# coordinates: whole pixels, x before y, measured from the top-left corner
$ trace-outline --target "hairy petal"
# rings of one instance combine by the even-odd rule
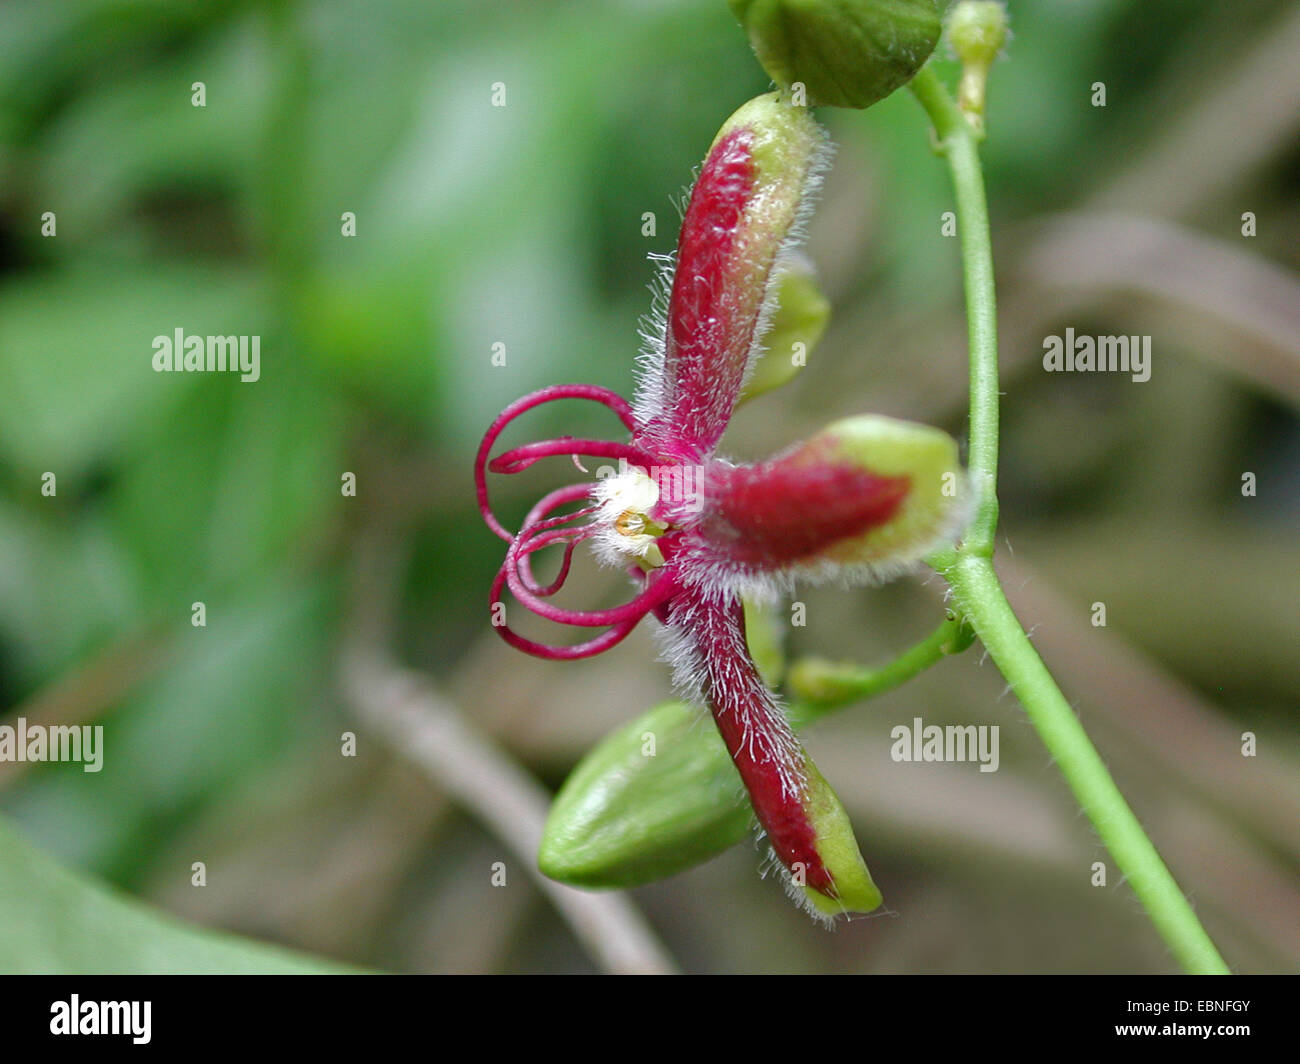
[[[775,856],[785,873],[790,895],[815,914],[873,910],[882,899],[869,876],[840,803],[792,733],[783,710],[758,673],[746,646],[744,610],[739,599],[718,602],[697,591],[685,590],[671,602],[668,617],[683,660],[678,663],[709,708]]]
[[[884,476],[835,458],[827,445],[807,445],[782,458],[750,466],[730,466],[717,462],[709,471],[707,483],[711,504],[700,528],[727,557],[744,566],[770,570],[783,569],[890,520],[910,490],[910,478]]]
[[[926,555],[956,534],[965,515],[964,481],[955,441],[938,429],[878,416],[862,416],[837,422],[813,438],[772,459],[752,465],[734,465],[715,459],[703,474],[703,503],[694,531],[696,581],[743,589],[746,578],[830,576],[871,579],[890,574]]]
[[[749,369],[760,350],[759,342],[774,302],[773,290],[784,254],[793,244],[807,197],[827,153],[825,134],[807,112],[770,94],[750,100],[725,123],[709,151],[691,195],[682,226],[663,339],[652,354],[637,397],[638,444],[680,461],[697,461],[711,453],[726,426]]]
[[[485,522],[493,532],[508,543],[513,537],[492,512],[489,502],[486,475],[488,469],[490,452],[497,439],[507,426],[521,415],[548,402],[569,398],[595,401],[610,408],[631,432],[635,427],[631,407],[622,397],[607,389],[585,384],[552,385],[524,396],[507,406],[492,423],[480,444],[476,457],[474,471],[478,504]],[[516,471],[532,463],[526,463],[522,466],[508,471]]]

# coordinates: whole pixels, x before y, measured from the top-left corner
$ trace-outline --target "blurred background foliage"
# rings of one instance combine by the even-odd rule
[[[722,119],[768,84],[722,0],[624,2],[15,0],[0,7],[0,681],[5,717],[106,726],[105,767],[0,765],[0,810],[42,856],[0,847],[0,963],[8,970],[116,966],[93,926],[66,931],[62,954],[44,955],[12,928],[59,915],[24,907],[57,860],[183,918],[353,963],[416,971],[588,970],[593,962],[495,832],[387,744],[348,698],[340,654],[366,611],[382,614],[393,656],[428,675],[470,724],[552,789],[597,738],[670,692],[648,630],[599,659],[565,666],[520,656],[491,635],[483,605],[503,547],[480,523],[472,499],[471,454],[502,405],[541,384],[575,380],[629,390],[652,252],[673,249],[679,196]],[[1293,971],[1300,956],[1300,787],[1296,719],[1300,333],[1300,12],[1284,0],[1010,0],[1014,38],[992,75],[986,156],[1000,279],[1005,377],[1002,568],[1011,598],[1229,962],[1241,971]],[[1089,886],[1099,847],[1000,679],[975,648],[899,690],[816,727],[807,742],[848,806],[887,909],[826,935],[789,907],[748,846],[632,896],[681,968],[694,971],[1170,971],[1173,965],[1122,883]],[[824,113],[839,147],[808,242],[835,310],[830,330],[799,382],[746,408],[727,440],[737,456],[766,454],[838,416],[871,409],[964,430],[965,352],[957,248],[939,229],[952,197],[917,106],[903,91],[865,113]],[[789,650],[871,663],[909,645],[941,616],[935,579],[852,593],[812,590]],[[1153,336],[1152,380],[1042,373],[1042,337],[1065,329]],[[1002,769],[891,763],[889,727],[913,720],[1000,724]],[[151,338],[174,331],[261,336],[262,380],[151,371]],[[500,512],[515,520],[560,471],[543,468],[496,488]],[[537,413],[528,431],[608,431],[598,412]],[[619,581],[591,570],[581,599],[617,596]],[[371,581],[358,555],[380,542],[390,577]],[[339,757],[342,732],[358,733],[358,757]],[[1240,756],[1242,731],[1257,733],[1259,757]],[[495,860],[510,868],[506,889],[488,885]],[[342,472],[357,473],[357,498],[341,497]],[[356,212],[357,237],[340,236],[342,212]],[[202,600],[208,627],[190,626],[190,603]],[[208,886],[189,885],[195,860],[207,863]],[[57,213],[57,237],[41,237],[44,211]],[[1258,496],[1241,496],[1244,471],[1258,475]],[[1090,624],[1093,602],[1106,603],[1107,627]]]

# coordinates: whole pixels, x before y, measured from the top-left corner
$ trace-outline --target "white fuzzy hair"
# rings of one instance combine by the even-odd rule
[[[964,476],[958,476],[957,496],[940,526],[929,536],[888,560],[873,562],[844,562],[831,559],[812,559],[795,563],[779,571],[766,571],[728,559],[719,552],[710,550],[706,542],[696,536],[691,555],[681,559],[680,571],[684,580],[697,587],[709,598],[718,600],[732,593],[764,605],[772,605],[794,590],[798,583],[820,585],[837,584],[844,588],[879,585],[919,570],[925,558],[956,541],[972,517],[975,499]],[[706,480],[702,511],[709,509]]]
[[[745,637],[739,630],[731,629],[728,636],[736,641],[722,655],[706,655],[699,647],[705,612],[725,609],[730,596],[708,602],[691,596],[675,602],[670,624],[661,626],[657,634],[662,660],[672,667],[674,686],[683,699],[701,706],[709,704],[706,692],[710,689],[746,691],[758,704],[758,712],[766,719],[767,725],[761,734],[752,728],[750,719],[746,719],[742,743],[756,762],[763,762],[775,759],[781,770],[782,791],[786,797],[800,797],[806,781],[802,773],[790,769],[800,763],[803,756],[800,744],[790,728],[781,700],[764,683],[752,663],[745,669],[738,663],[751,662]]]
[[[666,254],[651,252],[648,257],[656,269],[649,287],[652,297],[650,310],[640,321],[639,333],[642,343],[638,357],[633,409],[637,424],[646,425],[677,399],[667,374],[668,316],[677,258],[676,253]],[[829,168],[835,148],[825,130],[815,122],[815,140],[792,221],[776,252],[764,283],[764,293],[737,394],[748,381],[765,348],[763,341],[776,309],[781,277],[793,266],[803,267],[808,261],[796,252],[806,237],[807,225],[825,173]],[[691,190],[686,190],[678,210],[684,216],[688,208]]]

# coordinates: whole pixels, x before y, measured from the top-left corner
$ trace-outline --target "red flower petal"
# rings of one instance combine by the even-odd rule
[[[642,426],[636,442],[668,458],[692,463],[711,454],[726,427],[756,348],[756,338],[778,257],[789,241],[807,190],[824,156],[824,135],[805,109],[783,103],[774,94],[751,101],[728,120],[709,151],[691,195],[681,230],[660,367],[654,368],[636,405]]]
[[[700,684],[719,731],[743,781],[756,814],[777,857],[788,870],[798,868],[802,883],[824,894],[834,895],[834,880],[818,852],[816,830],[804,805],[805,755],[774,698],[761,679],[746,647],[742,606],[737,598],[719,606],[695,591],[683,590],[671,604],[670,621],[687,635],[698,664]]]
[[[748,568],[775,571],[809,559],[833,546],[886,523],[895,515],[911,488],[908,476],[883,476],[843,459],[828,456],[829,441],[819,440],[808,443],[786,455],[752,466],[711,465],[706,474],[706,494],[709,501],[699,529],[712,555]]]

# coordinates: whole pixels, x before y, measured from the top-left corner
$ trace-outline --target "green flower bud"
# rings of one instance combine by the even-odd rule
[[[963,69],[958,91],[958,105],[968,116],[976,129],[982,131],[985,106],[987,76],[992,63],[1002,49],[1007,36],[1007,15],[1001,0],[963,0],[952,8],[948,23],[948,40]]]
[[[681,872],[743,841],[754,816],[721,736],[700,709],[677,701],[660,705],[601,740],[570,774],[551,807],[537,860],[542,873],[555,880],[584,887],[628,887],[647,883]]]
[[[744,598],[743,602],[747,647],[764,683],[774,690],[783,680],[785,666],[783,639],[784,630],[780,619],[774,609],[749,598]]]
[[[807,358],[825,330],[830,315],[830,304],[818,287],[809,262],[798,258],[782,275],[777,282],[777,304],[771,320],[771,327],[764,340],[765,349],[756,364],[738,399],[739,404],[788,383],[806,366]]]
[[[830,424],[789,456],[796,462],[804,451],[816,462],[833,462],[856,466],[880,477],[907,479],[908,489],[896,511],[884,522],[855,537],[837,543],[818,555],[818,562],[870,566],[881,576],[917,561],[954,538],[967,516],[968,494],[956,441],[940,429],[922,424],[878,415],[859,415]]]
[[[963,0],[952,8],[948,24],[949,40],[959,60],[964,64],[980,64],[987,68],[997,56],[1005,42],[1007,31],[1007,15],[1001,0]]]
[[[807,90],[805,103],[864,108],[880,100],[910,80],[930,56],[939,39],[942,27],[934,0],[729,0],[732,10],[743,25],[758,59],[776,83],[798,97],[800,84]]]
[[[630,887],[652,882],[688,869],[743,841],[754,818],[736,769],[718,732],[707,724],[700,709],[677,701],[657,706],[632,723],[609,734],[588,753],[566,781],[551,808],[539,853],[539,869],[551,879],[588,888]],[[803,806],[815,832],[818,857],[833,876],[836,896],[832,898],[796,880],[789,887],[811,909],[826,915],[873,911],[882,901],[862,858],[845,809],[811,760],[806,758]]]
[[[872,880],[857,844],[848,816],[838,798],[809,758],[805,763],[806,781],[804,807],[816,834],[815,847],[820,858],[833,877],[835,886],[835,897],[830,897],[808,886],[803,886],[802,892],[812,909],[824,915],[833,916],[848,912],[868,913],[877,908],[884,898]]]
[[[817,657],[804,657],[792,663],[789,670],[787,689],[791,696],[815,704],[836,704],[851,700],[861,687],[861,676],[868,671],[858,666],[851,666]]]

